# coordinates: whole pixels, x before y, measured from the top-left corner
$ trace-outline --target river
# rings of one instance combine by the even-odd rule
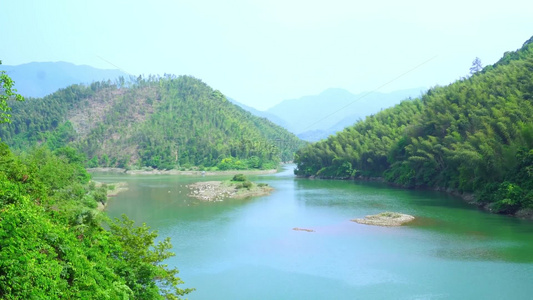
[[[294,178],[290,164],[281,173],[249,177],[254,181],[267,183],[276,189],[270,196],[256,198],[207,203],[188,197],[186,184],[202,180],[223,180],[229,177],[200,177],[169,175],[133,175],[95,174],[94,179],[106,182],[127,181],[130,189],[109,200],[108,210],[110,216],[117,217],[124,213],[137,222],[144,222],[159,232],[160,238],[171,237],[176,256],[167,261],[169,266],[178,268],[185,287],[197,288],[186,298],[193,299],[533,299],[533,222],[483,212],[457,198],[439,192],[402,190],[375,183]],[[385,211],[396,211],[418,217],[413,223],[399,227],[380,227],[358,224],[349,220]],[[311,232],[291,230],[296,227],[315,230]]]

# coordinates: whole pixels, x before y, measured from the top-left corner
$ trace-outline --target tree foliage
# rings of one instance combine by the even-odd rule
[[[478,202],[486,204],[495,211],[503,213],[515,213],[518,209],[533,208],[533,174],[532,169],[533,137],[533,45],[531,38],[518,52],[506,53],[498,63],[487,67],[469,78],[458,81],[446,87],[434,87],[419,99],[408,101],[370,117],[325,140],[308,146],[298,151],[294,157],[297,164],[296,174],[304,176],[337,177],[344,178],[358,176],[383,176],[387,181],[408,187],[435,187],[477,194]]]
[[[282,128],[265,119],[256,117],[229,102],[219,91],[214,90],[198,79],[188,76],[168,76],[162,77],[139,77],[128,87],[107,82],[95,82],[89,86],[73,85],[41,99],[29,99],[24,103],[13,105],[13,123],[0,128],[0,137],[11,146],[18,149],[27,149],[36,144],[45,143],[51,150],[66,146],[72,147],[85,154],[87,166],[121,167],[132,166],[165,169],[194,166],[215,167],[235,169],[246,168],[275,168],[280,161],[291,161],[296,149],[303,145],[302,141]]]
[[[144,225],[135,227],[133,222],[125,217],[120,220],[111,221],[101,211],[97,210],[98,202],[106,202],[107,190],[97,189],[83,166],[85,156],[70,147],[59,147],[54,152],[43,146],[34,148],[18,156],[13,154],[5,143],[0,143],[0,298],[7,299],[178,299],[192,290],[178,287],[182,282],[177,275],[178,269],[170,269],[161,262],[173,255],[169,239],[155,244],[157,234]],[[2,78],[4,90],[12,88],[11,81]],[[5,95],[15,96],[11,91]]]
[[[470,74],[472,75],[482,70],[483,68],[481,61],[479,57],[476,57],[472,63],[472,65],[470,69]]]
[[[102,193],[101,189],[92,189],[88,183],[88,175],[70,149],[61,149],[56,155],[46,148],[39,148],[26,155],[18,156],[11,153],[5,144],[0,144],[0,297],[4,299],[55,299],[59,298],[94,299],[176,299],[192,290],[177,287],[181,282],[175,269],[169,269],[161,262],[174,254],[169,251],[171,245],[168,239],[157,244],[153,241],[158,236],[146,226],[136,227],[125,217],[121,220],[109,221],[103,213],[95,209]],[[111,228],[106,231],[103,226]]]
[[[19,101],[23,101],[23,97],[21,95],[17,94],[15,89],[13,89],[14,82],[4,71],[0,71],[0,124],[3,123],[9,122],[11,115],[9,114],[10,108],[7,101],[14,100]],[[0,59],[0,66],[2,63]]]

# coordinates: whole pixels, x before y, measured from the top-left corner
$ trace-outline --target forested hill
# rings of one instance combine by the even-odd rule
[[[505,213],[531,213],[533,209],[533,37],[517,52],[507,52],[499,62],[449,86],[432,88],[419,99],[404,102],[368,118],[323,141],[308,146],[298,151],[295,157],[297,164],[296,175],[345,178],[361,176],[380,176],[393,183],[408,187],[431,187],[452,190],[465,193],[474,193],[478,202],[496,212]]]
[[[228,101],[219,91],[215,91],[200,80],[187,76],[170,76],[139,78],[134,84],[126,83],[96,82],[88,86],[73,85],[42,98],[29,98],[24,102],[12,104],[12,123],[0,125],[0,139],[15,149],[27,149],[36,144],[45,144],[52,150],[66,146],[80,150],[87,157],[87,166],[124,167],[151,167],[163,169],[196,166],[211,167],[215,166],[221,169],[274,168],[279,162],[292,160],[294,151],[304,144],[297,137],[269,121],[254,116]]]

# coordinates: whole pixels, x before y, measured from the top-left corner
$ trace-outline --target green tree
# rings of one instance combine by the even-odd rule
[[[121,245],[122,253],[124,260],[119,268],[120,272],[125,278],[128,285],[134,292],[138,299],[155,299],[159,298],[160,293],[168,299],[176,299],[194,290],[192,289],[182,289],[177,286],[183,283],[179,277],[177,277],[178,269],[167,269],[166,265],[161,262],[175,255],[167,250],[172,248],[169,237],[155,245],[154,243],[157,233],[152,231],[144,224],[139,227],[134,227],[134,222],[123,215],[121,219],[117,219],[110,225],[110,229]]]
[[[24,100],[22,96],[16,93],[16,89],[13,88],[14,82],[4,71],[0,71],[0,123],[10,122],[10,116],[9,112],[11,109],[8,104],[8,101],[13,100],[18,101],[22,101]],[[0,65],[3,63],[0,59]]]
[[[470,74],[472,75],[482,70],[483,68],[481,61],[479,58],[480,57],[476,57],[472,63],[472,66],[470,68]]]

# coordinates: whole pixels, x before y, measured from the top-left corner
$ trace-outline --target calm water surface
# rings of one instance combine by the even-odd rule
[[[186,282],[185,287],[195,287],[196,291],[187,296],[191,299],[533,299],[533,222],[485,213],[465,204],[459,199],[436,192],[394,189],[381,184],[340,181],[297,179],[292,174],[292,165],[282,172],[274,175],[249,176],[252,180],[267,183],[276,189],[270,196],[240,200],[207,203],[188,197],[186,184],[202,180],[222,180],[230,177],[202,177],[159,175],[123,175],[97,174],[94,179],[106,182],[127,181],[130,189],[109,201],[108,212],[111,216],[118,216],[124,213],[137,222],[145,222],[159,232],[160,238],[170,236],[177,256],[169,260],[168,264],[179,268],[181,278]],[[417,220],[410,225],[391,228],[362,225],[349,220],[383,211],[396,211],[416,216]],[[312,229],[316,232],[293,231],[294,227]]]

